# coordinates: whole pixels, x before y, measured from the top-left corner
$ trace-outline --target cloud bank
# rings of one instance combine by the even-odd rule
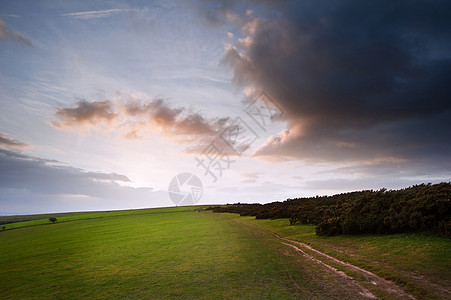
[[[145,102],[137,99],[133,99],[123,103],[122,107],[127,117],[144,117],[147,125],[154,128],[158,128],[170,136],[181,137],[183,141],[191,142],[195,138],[214,138],[222,129],[229,120],[228,118],[206,118],[201,113],[190,111],[185,108],[177,108],[171,107],[164,99],[157,99]]]
[[[150,188],[136,188],[122,185],[131,181],[127,176],[114,173],[90,172],[61,164],[61,162],[34,157],[15,151],[0,148],[0,213],[14,213],[62,211],[79,210],[82,206],[84,210],[109,209],[121,209],[133,207],[146,207],[168,205],[163,200],[168,198],[165,192],[157,192]]]
[[[159,98],[153,99],[138,97],[130,95],[121,95],[111,100],[89,102],[85,100],[79,101],[68,107],[57,107],[55,114],[57,119],[50,124],[58,129],[70,130],[74,129],[89,130],[104,126],[114,131],[118,130],[122,132],[125,139],[140,139],[147,131],[156,131],[179,143],[187,145],[186,152],[195,153],[201,151],[219,135],[232,121],[226,117],[207,118],[203,114],[184,107],[174,107],[164,99]]]
[[[288,129],[267,140],[253,155],[267,159],[290,159],[321,162],[359,162],[396,161],[435,163],[441,161],[443,168],[449,170],[451,158],[451,88],[451,42],[447,36],[451,28],[451,2],[441,1],[432,3],[427,1],[307,1],[224,1],[205,12],[206,18],[211,26],[224,26],[226,31],[233,31],[236,38],[226,47],[224,62],[233,67],[235,84],[248,90],[265,91],[280,107],[288,124]]]

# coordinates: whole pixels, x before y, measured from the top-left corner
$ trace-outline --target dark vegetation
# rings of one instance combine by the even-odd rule
[[[55,217],[50,217],[49,220],[49,222],[55,223],[57,220],[57,218]]]
[[[222,212],[237,213],[243,216],[254,216],[258,219],[266,219],[289,218],[290,224],[316,224],[316,235],[331,235],[369,233],[374,234],[400,233],[416,231],[424,231],[445,236],[451,237],[451,182],[445,182],[438,184],[422,184],[399,190],[389,190],[383,189],[376,191],[368,190],[339,194],[331,196],[320,196],[305,198],[288,199],[282,202],[275,202],[267,204],[243,204],[239,203],[220,207],[211,207],[207,209],[218,213]]]

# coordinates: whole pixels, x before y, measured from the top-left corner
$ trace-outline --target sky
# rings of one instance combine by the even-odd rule
[[[320,1],[316,0],[282,1],[260,0],[230,1],[56,1],[2,0],[0,6],[0,215],[74,211],[129,209],[189,204],[266,203],[291,198],[333,194],[365,189],[396,189],[422,183],[450,181],[451,173],[451,1]]]

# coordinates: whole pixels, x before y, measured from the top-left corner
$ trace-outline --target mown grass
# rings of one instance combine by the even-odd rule
[[[360,297],[333,277],[277,241],[248,226],[240,224],[231,218],[206,212],[198,213],[185,208],[152,210],[140,213],[113,215],[117,212],[96,213],[92,215],[80,215],[76,218],[53,224],[22,227],[0,233],[0,299],[39,299],[43,298],[66,299],[120,299],[125,298],[148,299],[169,299],[173,298],[194,299],[259,299],[263,298],[278,299],[302,298],[317,299],[335,298],[354,299]]]
[[[451,285],[451,240],[443,237],[426,234],[411,233],[405,234],[369,235],[371,234],[330,236],[316,236],[314,225],[289,225],[288,219],[265,220],[257,220],[252,217],[240,217],[242,221],[249,222],[278,234],[283,237],[306,243],[325,253],[373,272],[383,277],[394,281],[416,296],[422,298],[441,298],[444,294],[440,292],[436,284],[448,290]]]
[[[77,220],[92,219],[110,217],[156,213],[183,211],[192,211],[197,208],[204,208],[207,206],[191,206],[189,207],[169,207],[146,209],[123,210],[111,211],[74,212],[62,213],[53,213],[30,215],[0,216],[0,223],[1,227],[5,226],[5,230],[15,229],[25,227],[39,225],[44,225],[49,223],[49,217],[56,217],[58,222],[65,222]]]

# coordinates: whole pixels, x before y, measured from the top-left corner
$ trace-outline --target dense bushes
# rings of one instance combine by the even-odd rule
[[[330,196],[290,199],[283,202],[276,202],[263,205],[259,204],[236,204],[213,208],[213,212],[229,212],[255,216],[260,219],[275,218],[289,218],[291,224],[301,223],[317,225],[316,230],[317,235],[325,235],[371,233],[397,233],[420,230],[451,237],[451,211],[450,207],[451,191],[451,183],[447,183],[417,185],[405,189],[388,191],[384,189],[377,191],[371,190],[347,193]]]

